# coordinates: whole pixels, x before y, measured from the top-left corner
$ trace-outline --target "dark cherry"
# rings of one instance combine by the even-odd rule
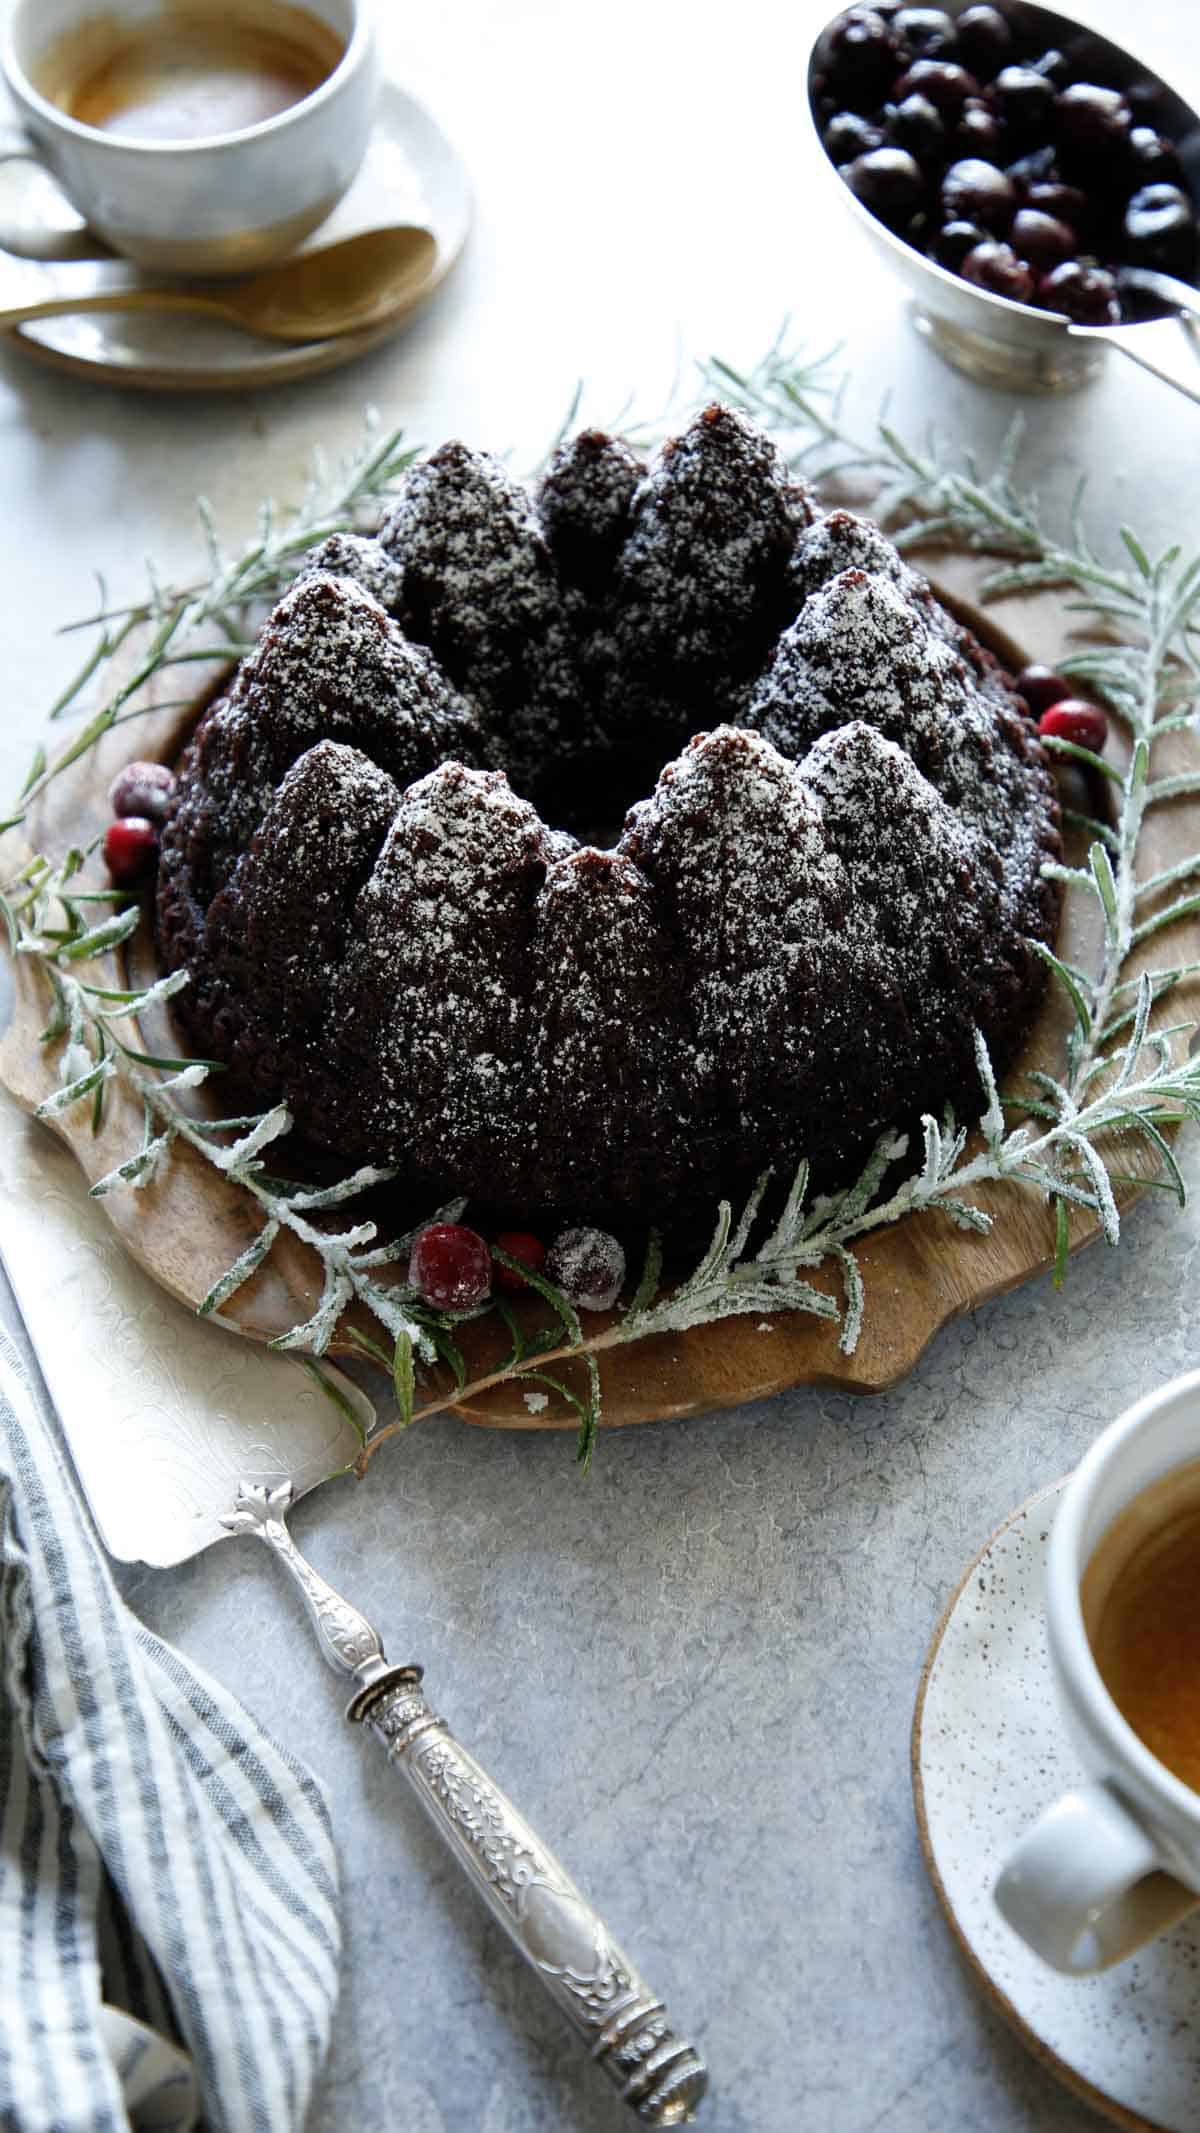
[[[967,254],[986,241],[986,232],[975,224],[967,221],[960,220],[946,223],[938,233],[934,241],[933,252],[938,263],[953,272],[958,273]]]
[[[1124,152],[1132,122],[1130,110],[1123,96],[1117,90],[1086,82],[1076,82],[1062,90],[1055,104],[1055,134],[1063,170],[1069,174],[1074,169],[1091,172],[1099,162]]]
[[[958,49],[962,60],[980,79],[989,80],[1009,61],[1013,48],[1013,38],[1010,26],[998,9],[987,4],[968,7],[957,21]]]
[[[1135,126],[1143,126],[1162,132],[1170,117],[1169,94],[1161,82],[1146,77],[1125,84],[1124,95],[1133,115]]]
[[[1037,300],[1043,307],[1066,315],[1079,325],[1100,326],[1119,323],[1121,313],[1114,276],[1105,269],[1074,259],[1062,264],[1043,277],[1038,286]]]
[[[858,156],[884,145],[885,137],[882,129],[860,114],[848,111],[840,111],[831,118],[822,135],[823,144],[832,161],[840,166]]]
[[[1035,290],[1035,278],[1030,268],[1007,243],[989,241],[975,247],[964,259],[960,270],[963,278],[975,285],[992,293],[1023,303],[1032,302]]]
[[[980,99],[968,99],[960,115],[953,137],[953,146],[959,157],[979,157],[986,161],[999,163],[1003,160],[1005,141],[1005,130],[998,116]]]
[[[1121,250],[1128,263],[1187,277],[1195,268],[1197,230],[1194,210],[1188,197],[1177,187],[1165,184],[1153,184],[1136,191],[1126,206],[1121,230]]]
[[[1071,63],[1059,49],[1049,49],[1032,62],[1033,70],[1042,75],[1058,90],[1064,89],[1071,80]]]
[[[919,163],[938,161],[945,147],[945,125],[935,106],[925,97],[914,93],[889,109],[887,124],[889,138],[898,146],[909,151]]]
[[[1081,190],[1056,180],[1042,180],[1028,185],[1026,197],[1029,206],[1078,230],[1086,227],[1090,220],[1088,200]]]
[[[1017,688],[1033,716],[1040,718],[1043,713],[1061,700],[1071,698],[1073,684],[1049,667],[1041,664],[1029,664],[1015,676]]]
[[[1030,67],[1007,66],[996,76],[989,89],[989,98],[1007,125],[1014,140],[1033,145],[1047,139],[1052,129],[1056,94],[1053,84]]]
[[[943,115],[955,119],[969,98],[979,99],[981,86],[965,69],[951,62],[929,59],[917,59],[895,83],[894,95],[899,100],[915,93],[927,98]]]
[[[924,57],[955,56],[957,43],[955,24],[947,14],[938,9],[922,7],[901,7],[893,19],[893,28],[898,39],[911,58]]]
[[[1152,127],[1135,125],[1130,132],[1127,151],[1127,167],[1135,188],[1157,183],[1180,184],[1181,166],[1175,145]]]
[[[942,181],[942,204],[945,217],[950,221],[970,220],[995,233],[1007,230],[1017,203],[1017,193],[1011,179],[993,165],[978,159],[970,158],[951,164]]]
[[[103,857],[114,886],[123,889],[134,889],[150,878],[156,866],[159,844],[157,826],[149,820],[135,815],[127,815],[111,822],[105,832],[102,847]]]
[[[908,152],[898,148],[884,147],[855,158],[842,172],[845,181],[860,202],[889,226],[898,227],[906,222],[921,202],[924,192],[924,180],[918,164]]]
[[[1013,220],[1009,239],[1017,253],[1039,271],[1047,271],[1070,258],[1077,249],[1076,233],[1064,223],[1035,209],[1019,210]]]
[[[847,8],[828,27],[817,44],[816,64],[830,91],[844,104],[863,111],[871,110],[885,99],[900,56],[892,29],[877,11],[865,5]]]

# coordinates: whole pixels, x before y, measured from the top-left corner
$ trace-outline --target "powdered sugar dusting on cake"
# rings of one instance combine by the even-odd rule
[[[807,1153],[831,1177],[886,1120],[974,1090],[974,1024],[1004,1061],[1038,997],[1042,977],[1021,936],[1052,937],[1058,894],[1039,868],[1058,849],[1053,791],[1035,741],[1013,713],[993,667],[876,530],[842,512],[819,520],[769,443],[729,410],[713,409],[644,469],[624,445],[591,431],[562,448],[533,499],[489,456],[448,445],[413,471],[380,541],[338,535],[315,550],[186,756],[163,842],[158,925],[166,964],[194,971],[179,1008],[199,1050],[231,1061],[242,1081],[287,1098],[307,1135],[340,1155],[395,1163],[403,1186],[424,1196],[459,1190],[516,1208],[677,1217]],[[576,823],[633,765],[644,782],[615,851],[598,852],[538,818],[539,795]]]

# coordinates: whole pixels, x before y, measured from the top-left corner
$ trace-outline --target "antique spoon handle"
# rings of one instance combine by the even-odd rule
[[[425,1810],[479,1894],[630,2108],[646,2123],[660,2127],[686,2124],[707,2088],[707,2068],[693,2048],[673,2031],[662,2003],[611,1938],[603,1922],[556,1859],[474,1758],[458,1744],[421,1692],[422,1668],[389,1665],[372,1625],[322,1579],[296,1548],[284,1522],[292,1491],[285,1483],[276,1489],[242,1487],[228,1528],[254,1533],[270,1547],[301,1589],[325,1658],[358,1683],[346,1716],[369,1727],[416,1792]]]

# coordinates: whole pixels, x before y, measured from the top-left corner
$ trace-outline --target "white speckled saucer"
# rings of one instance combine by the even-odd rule
[[[1114,1969],[1090,1979],[1068,1979],[1043,1964],[1002,1920],[990,1895],[1000,1865],[1021,1831],[1083,1772],[1064,1733],[1042,1624],[1042,1589],[1047,1545],[1061,1481],[1010,1515],[969,1568],[932,1638],[917,1701],[912,1742],[913,1784],[921,1841],[932,1880],[960,1946],[991,1998],[1036,2056],[1087,2102],[1120,2126],[1150,2133],[1195,2133],[1200,2123],[1200,1911]]]

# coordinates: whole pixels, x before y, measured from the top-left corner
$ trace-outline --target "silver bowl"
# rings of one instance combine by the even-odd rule
[[[814,42],[807,66],[805,102],[817,156],[831,186],[879,254],[910,291],[912,323],[947,362],[976,380],[1012,390],[1050,392],[1074,389],[1093,376],[1112,347],[1200,401],[1200,339],[1194,322],[1182,316],[1102,328],[1080,328],[1064,317],[981,290],[936,263],[885,226],[850,191],[823,147],[813,95],[821,30]],[[1067,16],[1022,0],[1021,22],[1035,22],[1045,35],[1045,49],[1059,49],[1097,71],[1097,78],[1114,87],[1149,80],[1160,92],[1154,120],[1175,142],[1194,199],[1200,200],[1200,117],[1160,76],[1126,50]],[[973,0],[936,0],[944,12],[956,18]]]

